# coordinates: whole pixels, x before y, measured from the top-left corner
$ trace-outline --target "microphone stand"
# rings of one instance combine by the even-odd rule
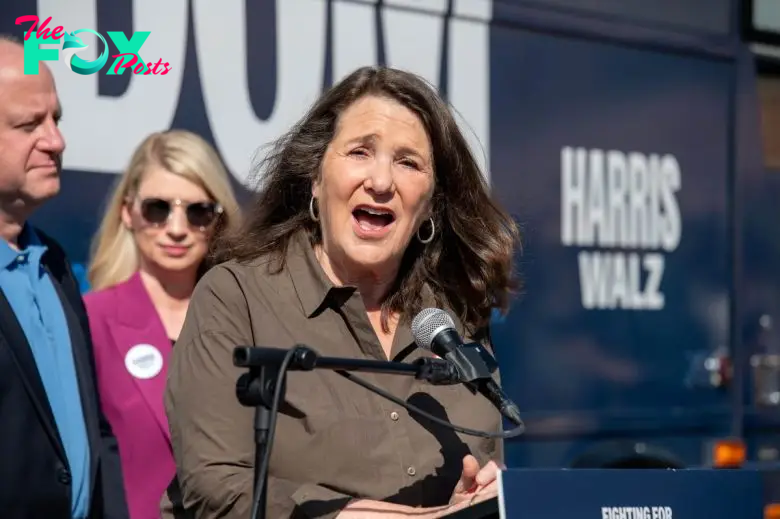
[[[315,369],[327,369],[337,371],[353,371],[405,375],[437,385],[447,385],[461,383],[461,375],[453,364],[443,359],[423,357],[412,363],[406,363],[361,359],[330,357],[323,357],[309,347],[297,344],[292,350],[275,348],[238,346],[234,349],[233,362],[236,367],[248,368],[248,372],[241,375],[236,383],[236,395],[240,403],[247,407],[255,407],[254,429],[255,451],[254,479],[255,489],[254,500],[258,518],[264,519],[266,514],[267,478],[268,467],[265,462],[273,443],[269,441],[270,424],[275,421],[274,413],[278,412],[274,405],[283,402],[287,371],[311,371]],[[276,391],[277,385],[281,390],[279,395]],[[262,477],[262,486],[257,486]]]

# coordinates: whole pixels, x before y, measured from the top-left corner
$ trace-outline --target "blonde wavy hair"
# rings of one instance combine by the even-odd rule
[[[236,226],[240,217],[240,209],[229,180],[229,175],[213,147],[198,135],[185,130],[170,130],[151,134],[136,149],[125,172],[119,179],[108,201],[108,206],[92,244],[92,252],[87,274],[92,290],[99,290],[126,281],[139,269],[139,256],[132,232],[122,223],[122,209],[127,200],[135,196],[146,171],[152,166],[158,166],[171,173],[179,175],[203,188],[211,198],[222,206],[224,211],[216,223],[210,244],[214,243],[221,234]]]

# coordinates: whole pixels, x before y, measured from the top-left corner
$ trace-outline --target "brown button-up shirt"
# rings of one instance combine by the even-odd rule
[[[288,249],[287,266],[280,274],[270,274],[261,261],[253,265],[226,264],[212,269],[199,283],[191,301],[186,322],[172,355],[165,401],[185,507],[194,509],[198,518],[247,518],[253,499],[254,409],[242,406],[236,398],[236,380],[246,371],[233,366],[232,356],[235,346],[250,345],[284,348],[303,343],[325,356],[388,360],[371,325],[360,294],[352,287],[336,287],[328,280],[305,236],[299,234]],[[334,517],[353,498],[382,500],[413,506],[446,505],[462,470],[462,457],[471,452],[481,463],[502,458],[501,440],[465,436],[434,424],[328,370],[288,373],[285,396],[290,408],[278,416],[268,480],[267,516],[274,519],[285,517]],[[438,417],[469,428],[490,431],[500,431],[501,417],[487,400],[462,386],[433,386],[409,376],[359,373],[360,377]],[[409,362],[429,353],[416,347],[407,323],[397,327],[391,352],[392,361]]]

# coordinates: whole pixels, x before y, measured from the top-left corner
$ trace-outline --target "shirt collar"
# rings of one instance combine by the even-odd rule
[[[16,259],[21,254],[25,254],[37,248],[45,249],[45,247],[31,225],[25,223],[18,238],[19,250],[13,249],[6,240],[0,240],[0,268],[8,268]]]
[[[308,317],[312,317],[328,306],[332,305],[337,308],[346,303],[357,290],[356,286],[335,286],[328,277],[317,259],[312,245],[305,231],[300,231],[294,235],[288,248],[286,259],[289,272],[304,314]],[[438,307],[435,295],[428,283],[423,285],[421,294],[423,307]],[[447,305],[441,305],[451,316],[459,333],[465,332],[463,324]],[[406,327],[411,323],[405,323]]]
[[[313,247],[305,231],[298,231],[291,240],[286,255],[286,265],[303,312],[309,318],[316,316],[326,308],[343,309],[349,314],[357,309],[346,304],[357,291],[357,286],[336,286],[330,281],[316,257]],[[399,355],[409,351],[408,346],[415,343],[410,327],[413,316],[406,316],[399,324],[396,330],[390,359],[400,359]],[[463,323],[446,304],[439,305],[433,289],[427,282],[421,289],[422,308],[431,307],[439,307],[448,313],[453,320],[456,330],[464,339],[468,339]]]
[[[313,247],[305,230],[295,233],[288,248],[286,260],[289,272],[303,311],[307,317],[312,317],[324,308],[332,304],[339,307],[345,303],[358,288],[351,286],[336,286],[330,281],[316,257]]]

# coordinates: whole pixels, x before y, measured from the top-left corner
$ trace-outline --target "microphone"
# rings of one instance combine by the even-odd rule
[[[493,379],[492,374],[498,367],[494,358],[485,348],[478,344],[464,344],[456,329],[452,318],[443,310],[435,308],[428,308],[421,311],[413,320],[411,330],[418,347],[428,350],[454,364],[460,375],[463,383],[482,394],[507,418],[517,425],[523,425],[518,406],[513,403]]]

